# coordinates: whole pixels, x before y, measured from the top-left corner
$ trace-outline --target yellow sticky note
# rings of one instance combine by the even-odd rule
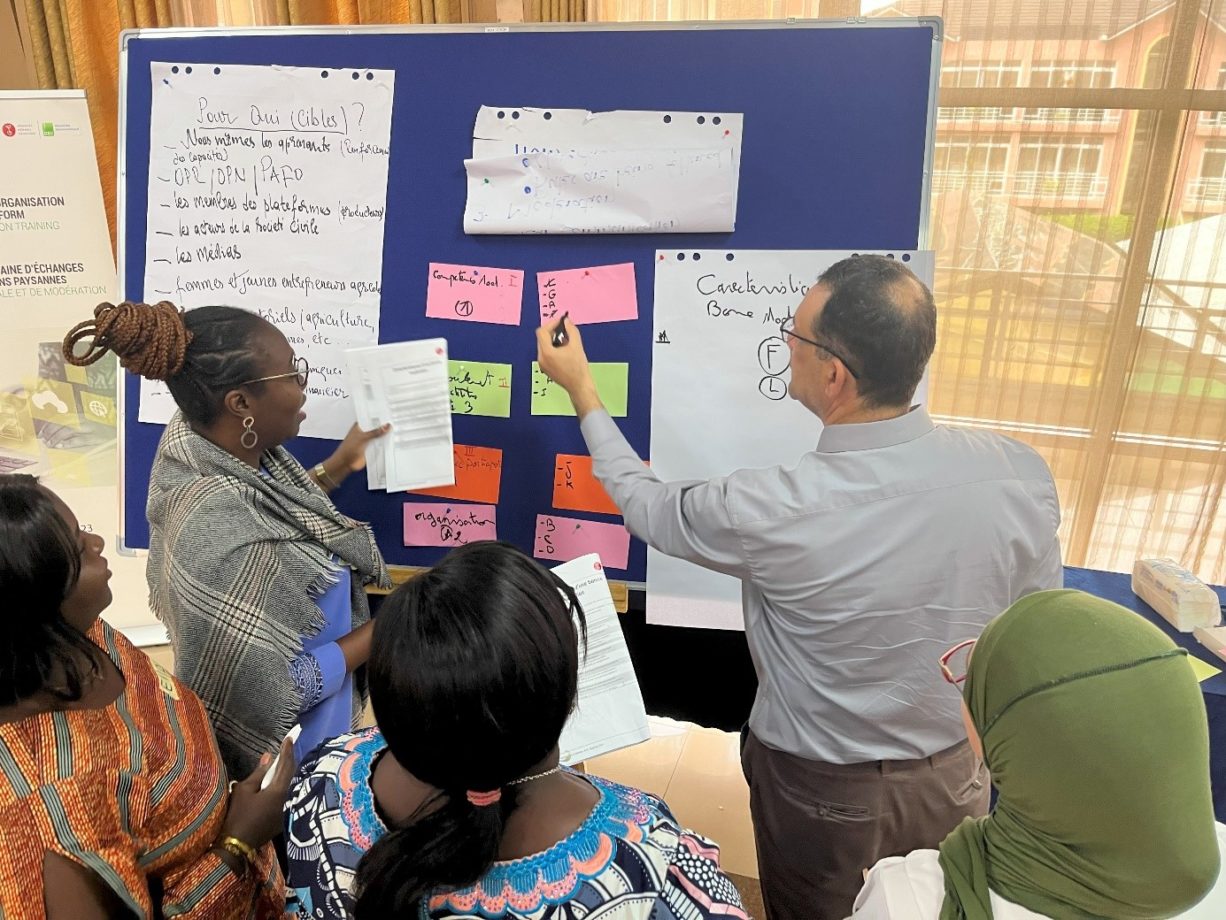
[[[1198,681],[1202,682],[1220,673],[1222,670],[1207,663],[1198,658],[1193,655],[1189,654],[1187,659]]]

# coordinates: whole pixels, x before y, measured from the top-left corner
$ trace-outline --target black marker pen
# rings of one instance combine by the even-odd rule
[[[553,347],[560,347],[566,345],[568,341],[568,335],[565,329],[565,322],[568,316],[568,310],[562,316],[557,324],[551,334],[551,343]]]

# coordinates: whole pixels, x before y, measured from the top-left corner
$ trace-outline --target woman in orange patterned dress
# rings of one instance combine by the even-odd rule
[[[274,918],[285,912],[284,884],[269,840],[280,830],[281,809],[292,773],[292,756],[286,753],[267,791],[258,789],[271,757],[243,782],[229,784],[204,708],[191,692],[98,618],[112,600],[102,538],[82,531],[65,503],[30,476],[0,474],[0,585],[8,614],[0,649],[0,916],[8,920],[86,920],[105,917]]]

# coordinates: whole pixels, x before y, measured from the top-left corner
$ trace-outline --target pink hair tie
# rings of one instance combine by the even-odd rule
[[[502,793],[500,788],[485,792],[470,790],[466,791],[466,797],[469,803],[477,807],[485,807],[495,804],[500,801]]]

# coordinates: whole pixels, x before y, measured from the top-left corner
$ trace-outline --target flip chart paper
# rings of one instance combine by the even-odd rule
[[[628,363],[594,363],[590,365],[600,398],[612,417],[626,417],[627,409]],[[532,363],[532,387],[531,414],[553,416],[576,415],[568,393],[541,372],[537,362]]]
[[[596,554],[588,554],[554,568],[552,572],[574,589],[584,614],[587,627],[587,643],[579,664],[577,699],[575,709],[567,720],[559,742],[562,763],[570,765],[641,742],[651,736],[641,692],[601,562]]]
[[[496,508],[490,505],[455,503],[405,503],[404,508],[404,542],[406,546],[438,546],[455,547],[476,541],[497,539],[496,528]]]
[[[579,325],[638,319],[638,309],[633,262],[549,272],[539,272],[537,276],[541,323],[545,323],[567,312],[570,320]]]
[[[734,230],[739,161],[731,148],[710,147],[678,150],[620,150],[606,153],[528,154],[465,160],[468,187],[463,230],[468,234],[523,234],[729,232]]]
[[[452,455],[452,421],[448,396],[446,339],[431,339],[396,343],[346,351],[347,379],[354,402],[355,413],[364,430],[371,430],[390,422],[393,430],[367,444],[368,487],[399,491],[429,485],[445,485],[454,482]]]
[[[593,461],[589,455],[557,454],[554,473],[553,506],[561,510],[584,511],[617,515],[622,514],[592,473]]]
[[[449,385],[452,414],[475,415],[508,418],[510,414],[510,405],[512,365],[508,364],[450,360],[449,365]]]
[[[524,272],[520,270],[436,263],[430,263],[427,291],[426,317],[510,325],[520,324],[523,291]]]
[[[671,149],[725,146],[735,151],[739,162],[744,119],[741,113],[709,113],[633,110],[594,112],[584,109],[480,106],[474,125],[473,156],[477,158],[534,153],[569,153],[583,151],[602,152],[633,149]]]
[[[780,333],[780,323],[791,315],[821,272],[852,252],[830,251],[660,250],[655,261],[651,452],[652,470],[664,481],[711,479],[739,469],[791,465],[816,445],[822,427],[817,418],[788,396],[790,352]],[[649,549],[647,564],[647,618],[650,623],[728,629],[743,629],[739,581]],[[893,252],[930,286],[934,265],[932,252]],[[917,403],[926,401],[927,377],[917,391]]]
[[[342,438],[354,421],[343,370],[347,348],[374,345],[378,342],[385,214],[394,71],[362,69],[362,80],[349,79],[353,71],[312,67],[152,62],[150,148],[144,300],[167,300],[187,309],[221,302],[258,313],[278,327],[312,367],[301,435]],[[140,422],[166,423],[176,410],[165,383],[141,380]]]
[[[589,553],[596,553],[606,568],[623,569],[627,568],[630,535],[623,525],[594,522],[581,519],[551,515],[537,515],[534,545],[534,556],[544,560],[567,561]]]
[[[455,485],[413,490],[415,494],[423,494],[490,504],[498,504],[503,458],[503,450],[495,448],[456,444],[453,448]]]

